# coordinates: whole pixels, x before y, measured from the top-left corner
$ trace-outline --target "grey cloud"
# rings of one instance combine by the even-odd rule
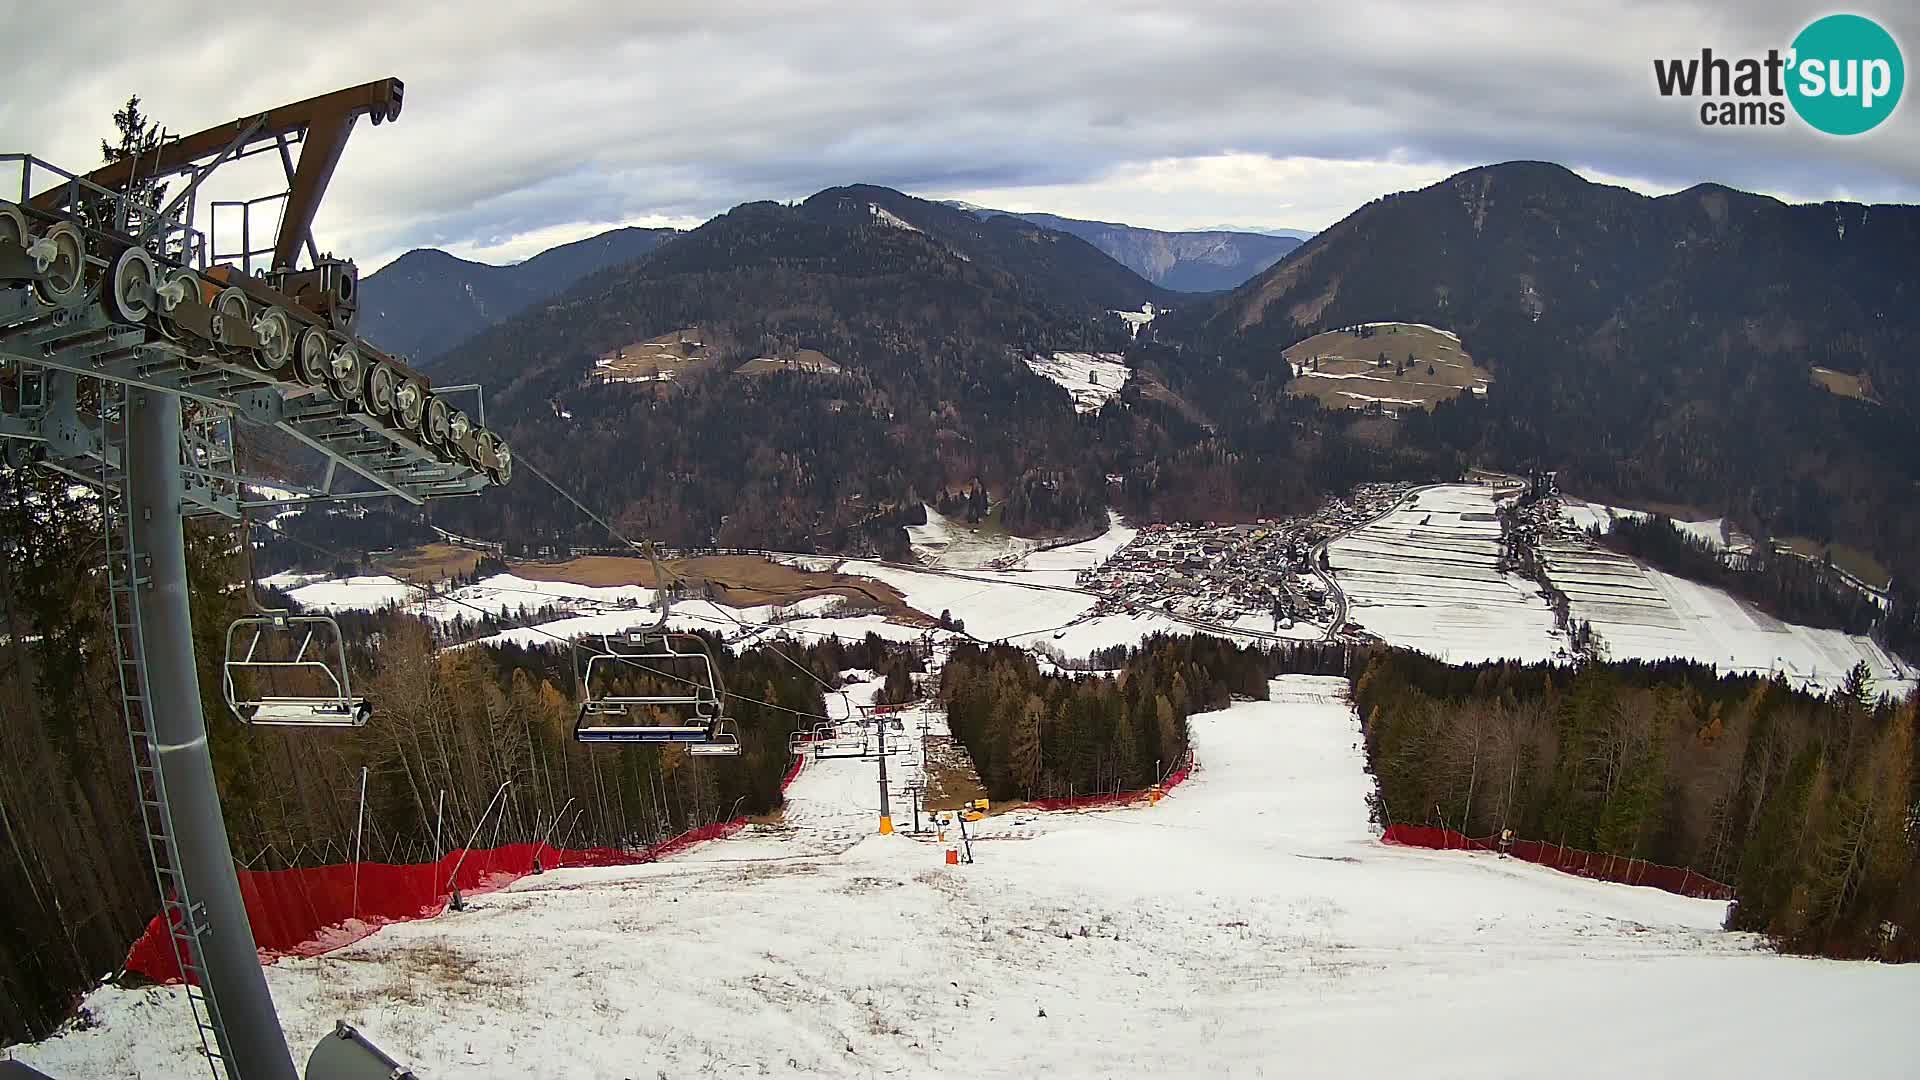
[[[0,105],[0,141],[75,165],[88,163],[111,108],[131,90],[143,93],[154,115],[179,130],[390,73],[408,81],[407,109],[398,126],[357,132],[319,224],[330,246],[375,257],[422,243],[481,245],[557,224],[708,214],[749,198],[794,198],[831,184],[865,180],[926,192],[1085,184],[1133,162],[1233,153],[1461,165],[1520,157],[1551,159],[1670,187],[1706,180],[1812,198],[1843,190],[1871,199],[1912,201],[1920,187],[1920,104],[1909,100],[1881,133],[1836,141],[1797,128],[1725,132],[1702,129],[1691,106],[1654,93],[1650,60],[1713,48],[1735,54],[1781,45],[1818,10],[1789,3],[1447,3],[1400,0],[1267,4],[1191,0],[1178,5],[1070,2],[930,8],[876,3],[396,5],[338,0],[317,26],[310,6],[267,4],[192,20],[150,4],[96,3],[86,17],[0,43],[13,90]],[[1920,13],[1905,5],[1875,14],[1920,58]],[[105,29],[141,46],[108,56],[98,43]],[[1314,192],[1274,191],[1272,204],[1318,205]]]

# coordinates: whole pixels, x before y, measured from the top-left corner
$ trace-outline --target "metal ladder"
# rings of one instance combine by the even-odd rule
[[[152,725],[152,708],[145,675],[144,647],[139,629],[140,589],[150,581],[139,569],[134,552],[135,516],[123,469],[112,469],[112,462],[126,462],[125,396],[130,391],[122,384],[101,380],[102,452],[102,510],[109,606],[120,700],[127,731],[139,814],[170,939],[203,1052],[215,1079],[230,1076],[225,1057],[226,1036],[215,1000],[207,986],[202,964],[206,926],[205,906],[192,900],[179,867],[179,851],[170,825],[171,812]]]

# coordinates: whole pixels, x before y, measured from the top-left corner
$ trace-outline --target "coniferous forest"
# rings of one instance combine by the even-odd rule
[[[1914,728],[1918,695],[1900,701],[1875,695],[1861,668],[1843,690],[1822,698],[1791,690],[1782,682],[1718,675],[1705,666],[1683,662],[1586,665],[1576,671],[1505,664],[1451,667],[1414,653],[1376,654],[1352,680],[1379,788],[1379,820],[1444,826],[1481,838],[1509,828],[1523,838],[1684,867],[1734,886],[1736,898],[1728,926],[1767,933],[1790,951],[1907,961],[1920,959],[1920,839],[1915,827],[1920,802]]]

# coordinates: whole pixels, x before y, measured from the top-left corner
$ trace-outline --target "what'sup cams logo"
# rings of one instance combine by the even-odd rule
[[[1851,14],[1834,14],[1815,20],[1800,31],[1786,51],[1770,49],[1764,58],[1726,58],[1704,47],[1698,57],[1653,60],[1656,87],[1663,97],[1701,98],[1698,116],[1705,126],[1779,126],[1787,123],[1787,106],[1807,125],[1832,136],[1860,135],[1881,125],[1895,110],[1905,85],[1902,52],[1891,34],[1871,19]]]

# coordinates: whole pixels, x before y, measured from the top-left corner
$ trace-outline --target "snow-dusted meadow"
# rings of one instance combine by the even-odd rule
[[[1157,1075],[1615,1077],[1624,1075],[1908,1077],[1910,1004],[1920,996],[1920,969],[1782,958],[1719,928],[1723,905],[1572,877],[1498,856],[1383,847],[1367,820],[1357,719],[1338,679],[1290,677],[1275,681],[1273,699],[1193,718],[1200,772],[1157,807],[995,819],[971,866],[945,867],[937,845],[874,834],[874,766],[859,760],[811,763],[793,787],[788,819],[647,867],[551,871],[431,921],[389,927],[335,954],[274,965],[267,975],[295,1047],[308,1047],[338,1018],[348,1019],[424,1077],[454,1078],[763,1075],[982,1077]],[[93,1026],[18,1052],[26,1062],[61,1077],[202,1077],[178,991],[101,989],[87,1000]]]

